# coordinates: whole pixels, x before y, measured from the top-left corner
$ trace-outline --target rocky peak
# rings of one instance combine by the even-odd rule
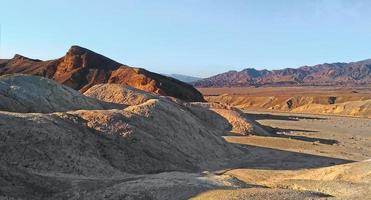
[[[74,68],[81,67],[88,68],[109,69],[111,69],[109,70],[115,69],[121,65],[121,64],[102,55],[94,52],[88,49],[75,45],[74,45],[70,47],[70,48],[67,52],[64,58],[64,64],[69,67]]]
[[[12,59],[12,60],[17,61],[28,61],[41,62],[41,60],[37,59],[32,59],[25,56],[19,54],[15,54],[13,58]]]

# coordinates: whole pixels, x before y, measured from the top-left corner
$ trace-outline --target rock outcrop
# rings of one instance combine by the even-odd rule
[[[76,90],[84,92],[91,87],[97,84],[104,83],[115,83],[123,85],[128,85],[151,93],[175,97],[187,101],[204,101],[202,94],[190,85],[169,77],[154,73],[141,68],[135,68],[121,64],[106,57],[84,48],[77,46],[72,46],[68,51],[64,57],[55,60],[43,61],[29,58],[19,55],[15,55],[12,59],[0,61],[0,75],[18,73],[28,74],[42,76],[53,79]]]

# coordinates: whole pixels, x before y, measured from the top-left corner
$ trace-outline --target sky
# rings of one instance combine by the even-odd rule
[[[111,58],[121,63],[150,70],[159,73],[175,73],[202,77],[206,77],[231,70],[239,70],[252,67],[259,69],[275,69],[331,62],[349,62],[371,58],[371,1],[367,0],[172,0],[25,0],[0,0],[0,21],[1,29],[0,58],[11,58],[17,53],[28,57],[46,60],[62,57],[72,44],[82,46]]]

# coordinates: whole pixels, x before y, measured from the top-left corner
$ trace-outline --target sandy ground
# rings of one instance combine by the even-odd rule
[[[248,147],[250,156],[245,161],[245,168],[222,170],[214,173],[232,176],[248,184],[250,188],[236,189],[218,189],[206,191],[197,195],[194,199],[370,199],[367,193],[371,190],[371,161],[363,161],[371,159],[371,119],[344,117],[282,113],[248,112],[247,115],[266,127],[276,130],[280,135],[276,137],[250,136],[226,136],[225,139],[242,147]],[[257,159],[250,163],[254,156]]]
[[[371,158],[371,119],[361,118],[344,117],[316,115],[281,113],[254,112],[248,111],[247,116],[254,119],[261,124],[269,128],[273,128],[281,134],[277,137],[261,137],[257,136],[243,137],[226,137],[227,140],[231,142],[290,151],[315,155],[327,156],[355,161],[359,161]]]

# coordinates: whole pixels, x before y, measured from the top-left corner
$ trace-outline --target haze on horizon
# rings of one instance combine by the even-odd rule
[[[74,1],[70,0],[58,1],[36,0],[25,1],[17,0],[1,0],[0,4],[3,9],[0,13],[1,35],[0,58],[10,58],[16,53],[30,57],[47,60],[63,56],[70,46],[76,44],[90,49],[125,64],[142,67],[155,72],[169,74],[173,73],[205,77],[231,70],[239,70],[249,67],[273,69],[311,65],[327,62],[348,62],[371,58],[371,2],[366,0],[316,0],[296,1],[292,0],[274,1],[251,1],[245,0],[225,1],[219,0],[147,1],[124,1],[114,0],[108,1],[88,0]]]

